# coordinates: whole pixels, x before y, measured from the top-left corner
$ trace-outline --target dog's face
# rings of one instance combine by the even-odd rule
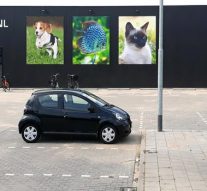
[[[140,48],[140,49],[144,47],[146,44],[147,40],[147,36],[146,31],[149,24],[149,22],[146,23],[139,29],[134,28],[132,24],[129,21],[126,25],[126,29],[125,34],[126,40],[128,44],[137,47],[135,48]]]
[[[41,37],[42,35],[45,31],[49,33],[51,33],[52,30],[51,25],[51,24],[45,22],[39,21],[35,23],[34,26],[35,30],[35,34],[37,37]]]

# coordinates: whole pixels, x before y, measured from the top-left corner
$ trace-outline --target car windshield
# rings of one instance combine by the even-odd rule
[[[105,101],[97,96],[93,94],[88,92],[84,92],[83,95],[87,98],[94,102],[98,105],[102,107],[102,106],[111,105]]]

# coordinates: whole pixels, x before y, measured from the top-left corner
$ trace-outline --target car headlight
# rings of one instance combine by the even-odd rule
[[[122,115],[118,113],[115,113],[115,115],[116,119],[121,120],[123,120],[124,119]]]

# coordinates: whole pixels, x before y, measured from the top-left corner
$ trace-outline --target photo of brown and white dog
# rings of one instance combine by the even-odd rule
[[[38,49],[45,48],[49,55],[49,56],[53,56],[53,59],[56,59],[58,54],[58,41],[60,41],[60,39],[52,34],[52,24],[40,21],[39,21],[34,24],[36,39],[36,46]]]

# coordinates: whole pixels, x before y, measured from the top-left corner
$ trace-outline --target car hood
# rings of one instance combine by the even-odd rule
[[[129,116],[129,114],[127,112],[120,108],[116,106],[112,105],[108,106],[107,105],[107,109],[113,113],[118,113],[126,117],[127,119]]]

